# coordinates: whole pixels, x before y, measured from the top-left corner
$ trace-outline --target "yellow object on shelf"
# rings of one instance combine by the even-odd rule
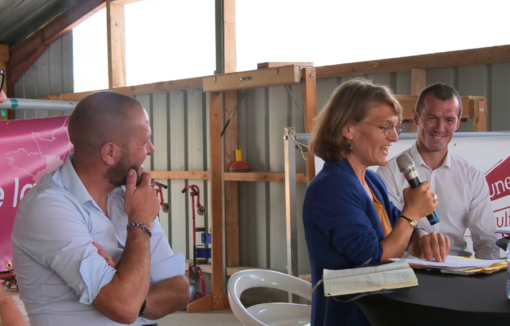
[[[243,161],[242,160],[242,151],[241,146],[237,146],[236,149],[236,160],[229,168],[229,172],[248,172],[250,169],[249,165]]]

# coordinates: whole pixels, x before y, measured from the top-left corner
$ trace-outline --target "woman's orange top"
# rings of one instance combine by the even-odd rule
[[[386,238],[391,231],[392,231],[392,227],[389,220],[388,216],[382,204],[376,196],[372,190],[371,191],[373,198],[373,203],[380,220]]]

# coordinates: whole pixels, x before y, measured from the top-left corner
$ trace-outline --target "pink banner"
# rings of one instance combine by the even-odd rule
[[[4,121],[0,122],[0,229],[0,271],[9,269],[9,265],[12,261],[12,254],[11,233],[16,212],[20,201],[29,189],[39,182],[44,174],[54,171],[58,166],[62,164],[73,149],[69,139],[67,128],[69,117],[62,117],[45,118],[37,119]]]

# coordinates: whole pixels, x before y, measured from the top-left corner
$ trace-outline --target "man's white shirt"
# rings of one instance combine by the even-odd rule
[[[437,195],[438,205],[436,210],[442,221],[432,227],[425,217],[418,221],[419,226],[427,232],[439,232],[448,236],[450,240],[450,255],[466,255],[467,243],[464,236],[467,228],[469,228],[471,235],[476,258],[485,259],[499,259],[499,249],[495,243],[497,239],[495,221],[489,195],[489,189],[484,176],[482,172],[461,157],[449,151],[445,159],[439,168],[433,170],[426,165],[418,151],[416,142],[412,147],[405,151],[414,161],[421,181],[430,181],[431,187]],[[390,199],[394,205],[402,209],[403,203],[403,189],[409,187],[408,182],[399,170],[396,160],[402,153],[391,159],[387,166],[378,168],[377,172],[386,185]]]
[[[102,287],[112,280],[116,272],[98,252],[97,248],[92,245],[93,241],[100,244],[117,264],[125,248],[127,233],[126,228],[128,217],[124,210],[124,187],[118,187],[108,194],[108,219],[94,201],[76,173],[72,164],[70,155],[64,164],[51,174],[44,175],[42,180],[24,196],[17,212],[12,234],[14,263],[21,298],[25,306],[32,326],[85,326],[92,325],[113,326],[122,325],[109,319],[97,310],[92,304]],[[185,259],[182,253],[174,254],[157,217],[152,224],[151,251],[151,268],[150,281],[151,285],[177,275],[184,275]],[[157,323],[144,317],[140,317],[132,325],[137,326]]]

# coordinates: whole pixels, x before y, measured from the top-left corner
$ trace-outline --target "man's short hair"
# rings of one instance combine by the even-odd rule
[[[70,117],[68,128],[70,139],[75,148],[75,154],[81,152],[87,155],[91,155],[101,147],[106,142],[111,141],[120,146],[125,147],[132,133],[133,122],[129,114],[131,108],[143,108],[140,102],[130,96],[108,91],[101,91],[90,94],[79,101]]]
[[[415,110],[417,111],[420,116],[423,111],[424,105],[424,101],[427,95],[432,94],[436,98],[442,101],[446,101],[451,99],[455,96],[458,100],[459,106],[458,118],[460,119],[462,114],[463,107],[462,106],[462,101],[458,92],[452,87],[446,84],[442,83],[435,83],[430,85],[423,89],[421,93],[417,102]]]

